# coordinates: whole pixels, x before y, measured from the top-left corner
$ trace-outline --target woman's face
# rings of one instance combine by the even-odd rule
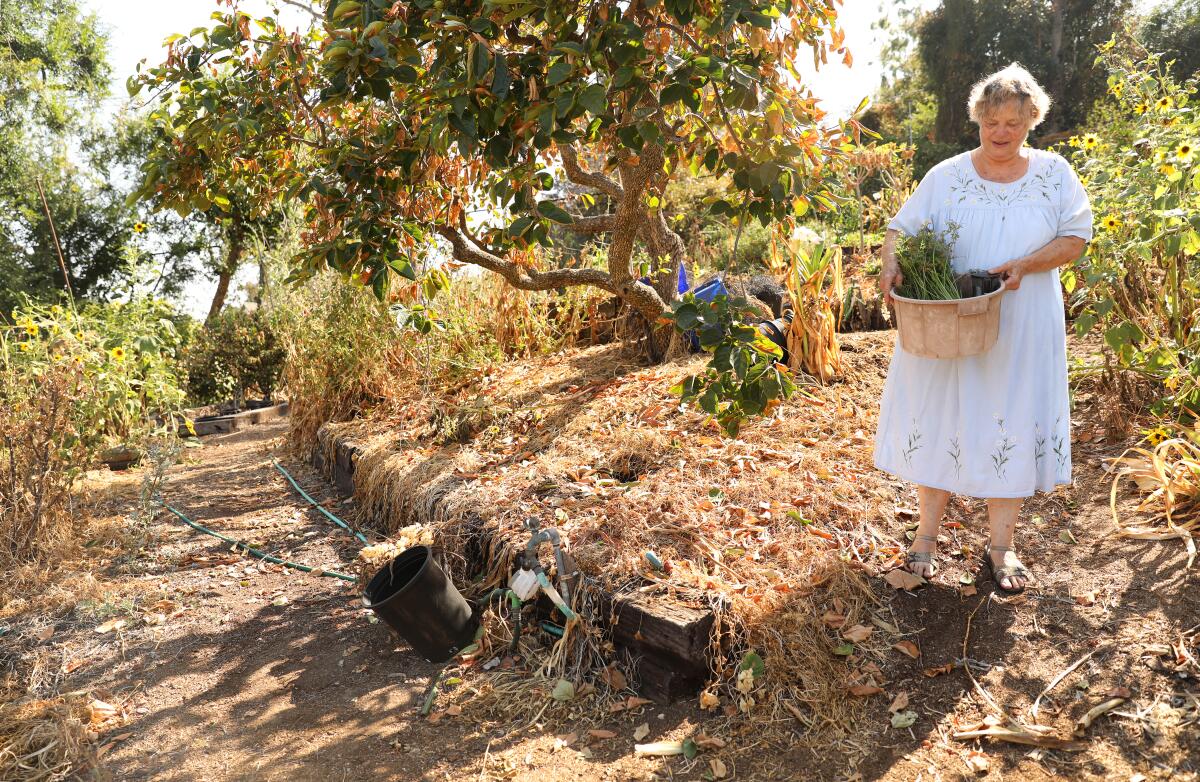
[[[1023,101],[1013,99],[1006,102],[982,117],[979,125],[981,149],[988,158],[997,162],[1006,162],[1015,159],[1019,154],[1029,132],[1030,121]]]

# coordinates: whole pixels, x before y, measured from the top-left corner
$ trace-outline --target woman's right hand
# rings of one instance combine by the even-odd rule
[[[899,265],[895,258],[895,244],[899,233],[895,229],[890,229],[886,232],[884,242],[881,251],[881,271],[879,277],[879,285],[880,291],[886,305],[893,306],[892,292],[894,288],[902,284],[903,278]]]
[[[885,303],[889,306],[893,305],[892,293],[893,289],[903,283],[903,276],[897,263],[893,262],[884,264],[879,276],[879,287]]]

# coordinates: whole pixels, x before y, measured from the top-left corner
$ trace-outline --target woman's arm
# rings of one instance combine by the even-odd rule
[[[1003,275],[1005,288],[1014,290],[1019,289],[1023,275],[1051,270],[1075,260],[1081,256],[1087,243],[1084,239],[1074,236],[1064,236],[1056,238],[1029,255],[1013,260],[989,270],[991,273]]]
[[[895,257],[895,245],[899,231],[890,228],[886,233],[881,252],[881,269],[879,279],[880,290],[886,304],[892,305],[892,289],[898,286],[904,281]]]

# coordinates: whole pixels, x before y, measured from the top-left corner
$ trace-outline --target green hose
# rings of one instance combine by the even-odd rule
[[[251,547],[245,543],[228,537],[194,522],[181,512],[169,505],[164,503],[161,505],[189,526],[196,530],[229,543],[260,559],[305,572],[339,579],[350,582],[358,582],[356,577],[333,571],[322,570],[305,565],[284,560]]]
[[[329,519],[336,525],[356,536],[364,545],[369,545],[369,540],[362,534],[352,529],[343,521],[331,513],[317,502],[299,486],[293,478],[281,465],[278,460],[273,458],[272,461],[276,468],[306,500]]]

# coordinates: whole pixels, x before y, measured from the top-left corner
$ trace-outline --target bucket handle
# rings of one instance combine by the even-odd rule
[[[964,316],[980,315],[987,311],[989,304],[987,295],[965,299],[960,301],[957,306],[957,315]]]

